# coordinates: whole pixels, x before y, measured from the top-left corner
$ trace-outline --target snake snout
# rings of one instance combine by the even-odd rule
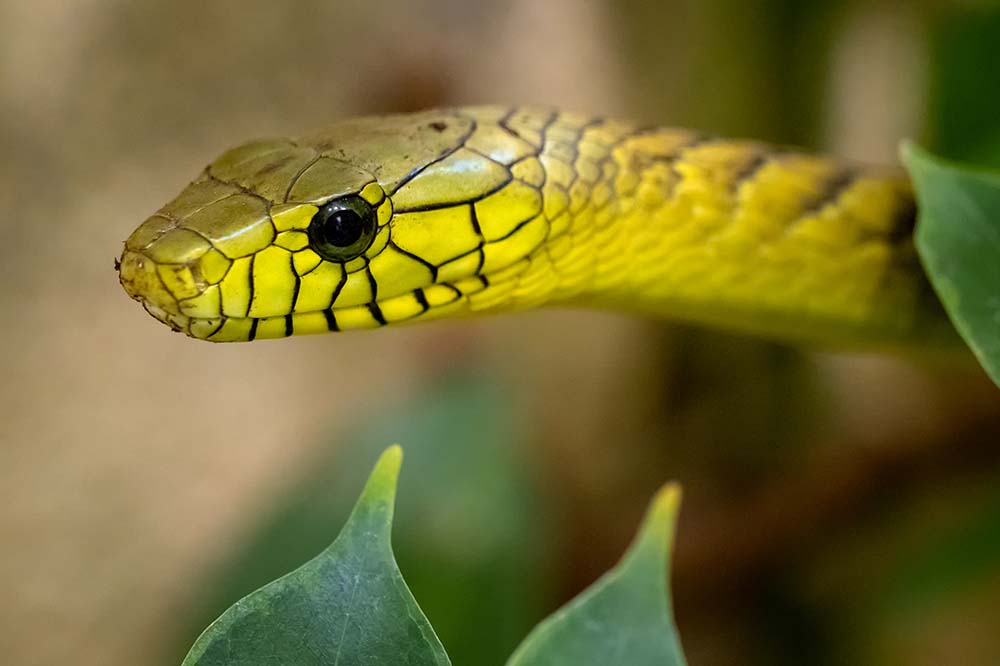
[[[126,242],[119,269],[120,280],[126,292],[133,298],[143,303],[152,314],[162,320],[173,314],[171,319],[184,320],[188,318],[207,319],[220,317],[220,307],[217,284],[232,262],[217,251],[201,236],[187,229],[172,226],[161,217],[153,217],[137,229]]]
[[[169,291],[158,273],[157,266],[150,258],[141,253],[126,249],[120,261],[119,276],[121,284],[131,298],[174,314],[180,314],[178,303],[173,294]]]

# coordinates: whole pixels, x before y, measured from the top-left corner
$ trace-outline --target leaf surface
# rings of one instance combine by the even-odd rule
[[[392,664],[411,666],[443,666],[451,664],[434,632],[404,583],[394,558],[390,541],[397,482],[403,452],[394,446],[382,454],[343,530],[331,546],[300,568],[248,595],[229,609],[200,636],[182,666],[272,666],[293,664],[297,666],[370,666]]]
[[[916,234],[917,248],[932,283],[954,324],[994,382],[1000,385],[1000,175],[965,168],[945,161],[912,144],[903,146],[903,159],[914,181],[920,213]]]
[[[509,660],[508,666],[605,666],[612,664],[635,666],[683,666],[685,662],[676,629],[669,594],[668,569],[681,493],[678,486],[671,484],[664,487],[654,499],[635,540],[619,564],[582,593],[536,627]]]

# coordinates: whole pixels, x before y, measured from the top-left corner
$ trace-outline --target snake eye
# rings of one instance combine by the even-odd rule
[[[311,248],[326,260],[334,262],[347,262],[363,254],[370,246],[376,234],[377,227],[375,211],[365,200],[358,196],[347,196],[329,202],[321,207],[311,220],[308,232]]]

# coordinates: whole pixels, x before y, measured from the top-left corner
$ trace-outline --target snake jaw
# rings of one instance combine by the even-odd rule
[[[184,315],[179,315],[168,312],[157,306],[145,301],[142,301],[143,308],[154,318],[170,327],[173,331],[183,333],[190,336],[195,337],[192,332],[192,324],[195,320]]]

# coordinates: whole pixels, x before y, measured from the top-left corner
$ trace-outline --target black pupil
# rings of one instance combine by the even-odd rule
[[[324,240],[332,246],[343,248],[350,247],[361,239],[364,229],[364,222],[358,213],[350,209],[339,209],[331,212],[322,225],[322,235]]]

